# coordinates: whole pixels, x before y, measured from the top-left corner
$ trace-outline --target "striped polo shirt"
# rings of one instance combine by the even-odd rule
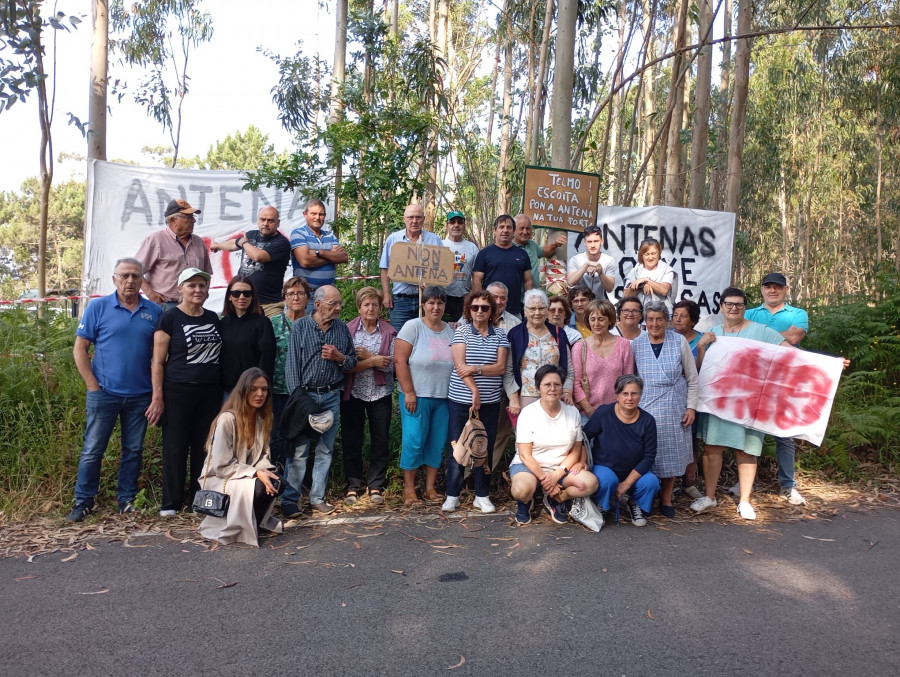
[[[466,324],[458,327],[450,346],[463,343],[466,347],[465,364],[472,366],[493,364],[497,362],[497,355],[500,348],[509,349],[510,345],[505,332],[499,328],[489,325],[488,334],[484,337],[472,325]],[[481,403],[486,404],[495,403],[501,401],[502,375],[494,376],[483,376],[473,375],[480,397]],[[472,404],[472,393],[454,369],[450,376],[449,399],[460,404]]]
[[[317,236],[309,226],[305,225],[294,229],[291,233],[290,243],[291,251],[301,246],[307,246],[312,254],[317,250],[330,250],[336,245],[341,244],[332,232],[323,228],[321,237]],[[334,285],[336,276],[336,264],[329,262],[317,268],[306,268],[300,265],[296,258],[292,256],[293,271],[295,276],[304,278],[313,290],[323,285]]]

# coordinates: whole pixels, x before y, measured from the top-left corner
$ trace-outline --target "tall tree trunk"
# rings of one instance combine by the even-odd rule
[[[502,31],[499,26],[505,21],[508,14],[510,0],[505,0],[502,11],[498,18],[497,43],[491,81],[491,95],[489,100],[487,129],[486,136],[486,142],[490,147],[492,135],[495,110],[495,102],[497,86],[497,81],[503,41]]]
[[[557,25],[556,60],[553,95],[551,161],[553,167],[564,169],[571,168],[571,116],[573,96],[574,72],[574,60],[577,14],[577,0],[560,0]]]
[[[336,0],[335,8],[336,20],[335,49],[331,87],[331,94],[329,123],[336,124],[343,118],[343,104],[340,90],[345,78],[346,51],[348,16],[348,0]],[[342,154],[338,152],[333,154],[332,160],[335,170],[334,193],[334,213],[333,222],[337,222],[340,218],[341,206],[342,173]],[[357,227],[356,238],[356,244],[361,246],[364,233]]]
[[[106,132],[108,53],[108,0],[92,0],[92,34],[89,109],[88,142],[88,158],[102,160],[107,159],[106,142],[107,132]]]
[[[725,206],[725,211],[738,214],[742,175],[742,158],[745,136],[746,107],[749,87],[749,73],[751,49],[751,38],[743,38],[738,41],[736,50],[734,91],[732,103],[730,132],[729,136]],[[753,6],[751,0],[738,0],[738,35],[748,34],[752,28],[752,12]]]
[[[732,0],[725,0],[723,23],[725,40],[722,44],[722,61],[720,67],[720,83],[719,87],[720,99],[716,140],[716,162],[711,171],[710,188],[710,205],[712,210],[721,211],[723,207],[727,155],[726,151],[728,140],[728,94],[730,86],[731,54],[731,41],[727,39],[732,33]]]
[[[535,19],[539,3],[535,2],[532,4],[527,33],[529,37],[528,44],[526,75],[527,79],[526,86],[526,94],[523,98],[523,104],[527,101],[528,115],[526,119],[525,142],[525,149],[526,155],[531,147],[535,104],[537,100],[536,90],[537,72],[537,46],[534,39]]]
[[[506,32],[506,41],[504,49],[503,107],[502,111],[501,130],[497,176],[497,214],[503,214],[509,211],[510,192],[507,185],[507,174],[509,163],[509,151],[511,140],[512,81],[513,53],[511,22],[507,19]]]
[[[529,164],[535,165],[538,161],[538,155],[539,143],[543,136],[544,102],[545,81],[547,71],[548,55],[554,5],[554,0],[546,0],[545,14],[542,39],[539,56],[538,70],[535,89],[536,100],[532,113],[532,131],[531,144],[528,148],[528,154]]]
[[[811,210],[822,155],[824,135],[824,122],[826,113],[825,104],[826,78],[826,62],[823,57],[821,65],[820,98],[818,116],[819,125],[814,164],[810,178],[804,214],[804,240],[801,263],[802,283],[799,287],[800,299],[810,298],[811,289],[810,258],[812,221]]]
[[[712,48],[707,44],[711,38],[713,23],[711,0],[700,0],[699,35],[704,46],[698,62],[697,78],[695,83],[694,116],[691,153],[691,179],[688,206],[692,208],[702,208],[704,203],[706,180],[707,148],[708,144],[712,58]]]
[[[883,258],[883,237],[881,217],[881,204],[883,173],[883,150],[884,144],[882,126],[882,108],[881,83],[878,71],[876,71],[875,81],[876,95],[876,118],[875,123],[877,162],[875,213],[876,243],[876,266],[880,268]]]
[[[627,94],[625,91],[619,91],[612,99],[612,105],[608,112],[607,136],[608,144],[604,142],[603,153],[605,158],[608,147],[610,151],[607,172],[610,177],[607,201],[608,206],[614,204],[616,187],[617,165],[618,155],[616,151],[619,143],[619,123],[623,102]],[[618,9],[618,49],[615,69],[611,83],[611,91],[621,84],[623,64],[625,55],[626,2],[620,2]],[[603,171],[603,165],[608,163],[601,162],[601,171]]]
[[[680,52],[672,61],[672,79],[670,87],[670,95],[674,103],[670,120],[667,145],[661,145],[661,153],[665,152],[665,204],[673,206],[681,206],[680,197],[683,193],[684,179],[681,162],[682,145],[681,136],[683,122],[684,90],[682,78],[686,78],[686,58]],[[688,0],[679,0],[676,9],[673,46],[676,51],[686,46],[688,33],[687,27]]]
[[[440,142],[438,128],[436,124],[432,129],[428,146],[429,154],[427,161],[427,176],[424,200],[425,221],[424,226],[426,230],[433,231],[436,217],[436,201],[439,155],[438,150]],[[438,0],[435,33],[432,37],[437,49],[437,56],[446,63],[448,57],[447,42],[447,28],[449,21],[449,0]]]
[[[642,109],[641,132],[642,136],[639,150],[641,157],[648,157],[651,141],[654,135],[653,122],[655,116],[654,75],[657,67],[652,67],[649,73],[645,72],[641,74],[642,90]],[[642,0],[642,28],[645,38],[645,61],[654,59],[654,40],[653,36],[657,6],[657,0]],[[655,185],[656,166],[654,156],[650,153],[647,168],[646,180],[642,183],[642,193],[640,201],[643,206],[647,204],[647,193],[651,186]]]

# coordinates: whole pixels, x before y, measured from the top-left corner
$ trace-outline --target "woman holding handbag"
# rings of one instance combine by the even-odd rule
[[[457,441],[470,416],[475,416],[483,422],[487,438],[487,463],[473,469],[476,496],[473,505],[484,513],[490,513],[496,510],[489,498],[490,466],[497,429],[503,378],[506,368],[509,343],[504,331],[490,322],[496,312],[496,303],[486,290],[469,293],[464,302],[464,315],[466,322],[458,327],[451,344],[451,351],[455,367],[449,381],[449,440]],[[460,503],[459,494],[462,487],[464,468],[450,455],[447,465],[447,495],[441,509],[447,512],[458,510]]]
[[[578,410],[562,401],[563,385],[563,371],[555,364],[541,366],[536,372],[534,378],[540,393],[540,399],[523,408],[517,424],[517,452],[510,465],[511,493],[517,501],[516,522],[522,525],[530,523],[533,497],[540,482],[544,496],[543,501],[553,521],[560,524],[567,522],[566,500],[593,495],[598,487],[597,479],[587,467]]]
[[[574,396],[576,404],[584,416],[583,422],[587,420],[599,406],[617,401],[614,389],[616,380],[620,375],[633,373],[634,369],[631,343],[625,338],[611,334],[610,329],[614,326],[616,318],[614,306],[607,300],[591,302],[586,313],[592,332],[591,336],[583,340],[572,352],[575,375]]]
[[[200,479],[201,493],[220,492],[228,497],[227,513],[222,517],[206,516],[198,529],[204,537],[226,545],[237,541],[258,547],[258,528],[281,534],[283,528],[281,522],[270,515],[281,488],[281,483],[269,458],[269,440],[272,424],[272,395],[269,378],[262,369],[253,367],[247,370],[241,375],[211,427],[207,443],[207,458]]]

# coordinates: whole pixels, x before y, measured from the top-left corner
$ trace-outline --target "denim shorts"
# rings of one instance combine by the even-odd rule
[[[509,470],[510,478],[514,477],[516,474],[524,472],[533,475],[526,465],[521,463],[517,463],[509,465]],[[558,482],[559,486],[564,486],[564,481],[568,474],[567,472]]]

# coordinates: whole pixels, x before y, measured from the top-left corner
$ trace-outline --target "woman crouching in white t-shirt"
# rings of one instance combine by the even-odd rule
[[[540,367],[535,374],[535,382],[540,393],[540,399],[522,409],[518,419],[516,435],[517,452],[510,465],[511,493],[517,500],[516,522],[524,525],[530,522],[534,494],[540,481],[544,496],[543,501],[553,521],[561,524],[568,520],[566,500],[592,495],[598,488],[597,480],[587,467],[578,409],[561,402],[563,379],[558,365],[550,364]]]

